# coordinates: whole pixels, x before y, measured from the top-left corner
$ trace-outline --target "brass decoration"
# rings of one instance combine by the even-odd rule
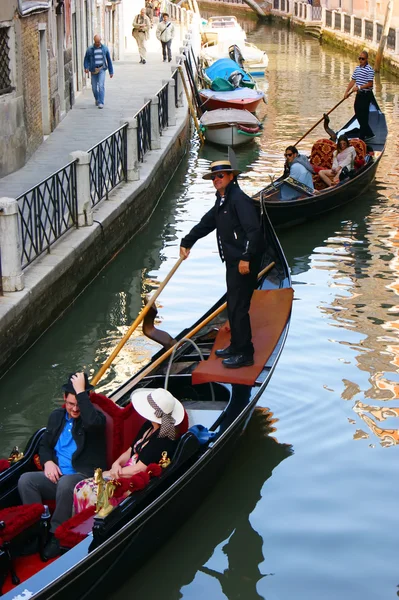
[[[94,481],[97,485],[97,500],[96,504],[95,513],[100,517],[105,517],[112,512],[113,508],[109,501],[113,496],[116,485],[114,481],[108,481],[104,480],[102,473],[102,468],[95,469],[94,477]]]
[[[160,459],[159,464],[163,469],[167,468],[170,464],[171,463],[171,459],[167,457],[167,451],[163,451]]]
[[[13,464],[17,462],[23,458],[24,454],[24,453],[20,451],[18,446],[14,446],[13,450],[12,450],[8,459],[8,462],[9,460],[10,464]]]

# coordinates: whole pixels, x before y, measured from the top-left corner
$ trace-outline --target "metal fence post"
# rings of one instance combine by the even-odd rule
[[[22,271],[21,258],[21,246],[20,235],[18,226],[19,210],[18,202],[15,199],[4,197],[0,199],[0,252],[2,264],[2,287],[4,292],[20,291],[24,289],[24,275]]]
[[[78,226],[91,226],[93,223],[93,217],[91,197],[90,180],[90,161],[91,157],[90,153],[82,151],[75,151],[70,154],[70,158],[72,161],[76,161],[76,184],[78,213]]]
[[[168,127],[176,125],[176,117],[175,94],[175,81],[172,77],[171,79],[162,81],[162,86],[168,84]]]
[[[140,179],[139,165],[138,160],[138,155],[137,132],[138,125],[137,118],[134,118],[126,120],[120,123],[124,125],[127,121],[127,181],[136,181]]]
[[[154,150],[160,149],[161,147],[160,133],[159,124],[158,110],[159,100],[158,96],[154,96],[151,98],[145,98],[145,102],[151,101],[150,109],[151,113],[151,149]]]

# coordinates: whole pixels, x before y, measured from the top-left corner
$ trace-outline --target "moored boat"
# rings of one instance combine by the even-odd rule
[[[248,73],[254,77],[264,77],[269,62],[268,55],[262,50],[253,44],[245,41],[239,47],[235,44],[229,46],[228,44],[219,45],[212,43],[205,43],[201,49],[201,57],[206,63],[210,64],[219,59],[225,57],[229,57],[236,62]]]
[[[220,81],[221,79],[224,84],[223,91],[235,89],[237,87],[244,87],[252,89],[256,88],[256,84],[252,77],[236,62],[229,58],[224,58],[217,60],[209,67],[204,70],[204,79],[210,88],[216,91],[221,91],[223,90],[214,84]]]
[[[130,401],[131,391],[140,388],[165,387],[185,405],[190,426],[202,425],[209,435],[201,440],[190,429],[182,435],[170,465],[144,487],[125,498],[108,514],[101,516],[101,511],[85,521],[62,524],[64,537],[58,538],[65,552],[51,563],[42,563],[37,555],[17,558],[15,567],[22,583],[13,586],[8,576],[3,587],[5,600],[18,598],[70,600],[79,589],[79,597],[87,599],[105,597],[121,583],[121,574],[131,575],[184,520],[192,515],[214,483],[218,480],[235,444],[245,429],[256,404],[269,382],[282,351],[287,336],[292,302],[292,292],[288,266],[272,226],[264,213],[263,220],[266,247],[262,260],[262,272],[251,308],[255,349],[255,365],[231,372],[223,369],[213,353],[228,333],[224,325],[226,317],[224,296],[196,322],[190,332],[186,328],[176,337],[180,345],[171,352],[163,349],[152,358],[150,364],[112,393],[108,399],[98,394],[92,394],[92,400],[107,416],[107,446],[113,449],[116,442],[125,446],[129,444],[137,417]],[[18,506],[17,482],[21,474],[39,468],[35,457],[44,429],[40,429],[30,439],[23,455],[0,474],[0,508],[4,514],[9,506]],[[16,538],[8,541],[7,549],[2,545],[7,526],[0,528],[0,574],[4,575],[14,557],[24,546],[24,531],[18,530]],[[24,559],[30,568],[24,570]]]
[[[261,123],[254,115],[246,110],[232,109],[219,109],[205,112],[200,119],[200,123],[201,129],[207,141],[216,144],[225,146],[236,147],[249,142],[255,138],[261,136]]]
[[[218,92],[208,89],[203,89],[199,90],[199,94],[203,110],[213,110],[223,108],[228,108],[245,109],[251,112],[255,112],[256,109],[265,96],[263,91],[246,88],[237,88],[230,91]]]
[[[315,184],[315,191],[306,188],[294,180],[281,177],[259,192],[255,197],[256,201],[262,198],[273,225],[277,227],[288,227],[314,218],[320,215],[343,205],[357,198],[365,192],[372,182],[385,149],[386,141],[388,133],[385,116],[379,108],[378,104],[375,100],[370,104],[369,113],[369,124],[376,135],[366,143],[358,138],[359,134],[359,123],[354,115],[335,135],[337,139],[340,135],[345,134],[350,140],[350,144],[355,148],[357,155],[356,168],[337,184],[331,187],[324,187],[316,173],[313,177]],[[331,168],[333,153],[336,147],[335,142],[324,138],[316,141],[313,145],[310,161],[317,172],[322,168],[327,169]],[[296,197],[289,200],[281,200],[280,195],[280,189],[281,185],[288,185],[295,193]]]

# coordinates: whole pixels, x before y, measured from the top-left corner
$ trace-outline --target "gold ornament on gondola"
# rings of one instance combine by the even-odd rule
[[[167,451],[163,451],[160,459],[159,464],[163,469],[168,467],[170,465],[171,461],[171,460],[167,455]]]
[[[13,450],[12,450],[8,459],[8,462],[9,460],[10,464],[13,464],[17,462],[23,458],[24,454],[24,453],[20,451],[18,446],[14,446]]]
[[[105,517],[113,511],[113,507],[110,503],[110,499],[113,496],[116,485],[114,481],[108,481],[104,480],[102,473],[102,468],[95,469],[94,477],[94,481],[97,485],[97,500],[96,504],[95,513],[100,517]]]

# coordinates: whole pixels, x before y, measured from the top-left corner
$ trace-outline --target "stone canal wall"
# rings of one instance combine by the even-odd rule
[[[36,187],[34,192],[28,191],[17,200],[0,196],[0,241],[3,293],[0,297],[0,365],[3,372],[19,358],[62,313],[100,270],[124,244],[146,225],[186,152],[191,133],[191,125],[182,83],[176,71],[180,62],[188,59],[178,54],[171,71],[175,74],[170,80],[159,82],[160,93],[146,99],[146,103],[133,119],[123,120],[120,129],[90,151],[72,153],[70,166],[65,167]],[[177,50],[194,57],[198,54],[200,42],[195,33],[199,28],[190,26],[194,16],[185,11],[180,14],[187,33],[181,39]],[[32,257],[27,252],[36,252],[39,241],[31,237],[35,234],[50,238],[58,226],[66,228],[64,234],[44,252]],[[121,176],[122,182],[109,192],[101,187],[100,183],[108,185],[114,175]],[[41,219],[41,231],[32,229],[32,220]],[[35,207],[37,202],[43,211],[38,213]],[[151,77],[150,71],[143,72],[144,77]],[[57,211],[67,215],[65,220]],[[158,60],[163,62],[159,51]]]

